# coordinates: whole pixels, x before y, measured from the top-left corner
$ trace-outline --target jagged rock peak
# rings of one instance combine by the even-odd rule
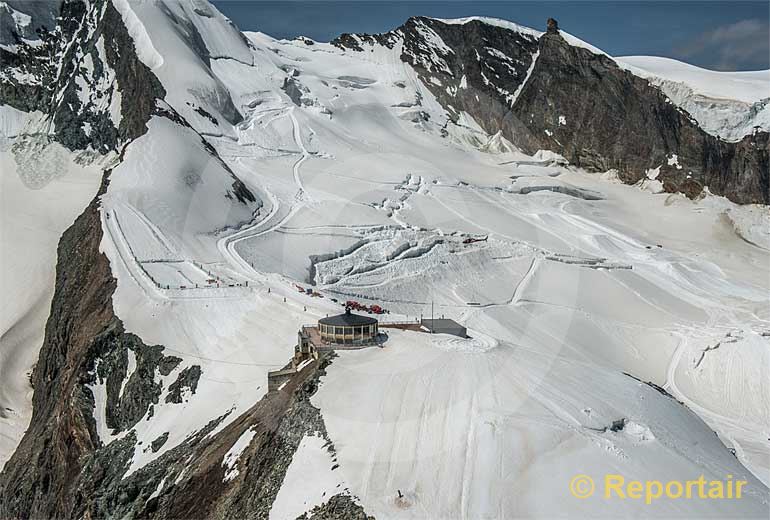
[[[548,18],[547,23],[547,33],[552,34],[558,34],[559,30],[558,23],[554,18]]]

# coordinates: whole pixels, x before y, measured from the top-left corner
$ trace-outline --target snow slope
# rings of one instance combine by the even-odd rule
[[[718,99],[729,99],[751,103],[768,97],[768,85],[770,81],[770,70],[756,71],[721,72],[709,70],[669,58],[649,56],[625,56],[616,58],[618,62],[641,70],[651,76],[657,76],[664,79],[687,84],[696,93],[705,96]]]
[[[204,0],[197,0],[189,2],[131,2],[127,0],[117,0],[116,5],[137,47],[137,55],[158,77],[167,89],[166,101],[201,133],[221,135],[232,127],[227,123],[238,123],[239,117],[221,80],[211,69],[211,63],[219,59],[229,59],[250,62],[251,52],[241,34],[215,7]]]
[[[369,513],[382,518],[548,516],[614,514],[635,515],[764,517],[770,504],[766,375],[770,342],[768,252],[760,230],[770,216],[763,207],[749,214],[716,196],[693,201],[678,195],[654,194],[573,168],[545,150],[531,158],[485,134],[473,120],[453,121],[400,56],[400,44],[360,53],[301,39],[288,41],[250,32],[244,41],[224,17],[204,4],[125,2],[120,10],[140,51],[169,93],[161,108],[180,114],[190,127],[168,118],[153,117],[147,134],[128,145],[102,200],[103,249],[118,283],[112,303],[126,330],[184,360],[162,383],[165,390],[153,412],[134,426],[138,441],[129,472],[145,466],[218,417],[218,432],[267,393],[266,371],[284,366],[292,354],[298,326],[342,309],[330,299],[357,299],[389,308],[392,319],[413,319],[431,310],[467,325],[471,339],[392,330],[384,348],[343,353],[331,363],[314,398],[337,453],[337,469],[318,437],[305,437],[294,457],[270,516],[297,516],[346,488]],[[567,494],[568,479],[578,473],[660,479],[735,476],[749,480],[749,493],[742,501],[640,503],[632,501],[577,500]],[[196,364],[202,369],[199,385],[178,404],[165,402],[165,391],[181,370]],[[251,438],[246,435],[223,462],[229,470]],[[255,200],[238,201],[233,179],[241,180]],[[325,298],[298,293],[296,284],[313,285]],[[147,446],[168,431],[168,441],[154,454]],[[105,445],[123,435],[99,429]],[[674,396],[669,397],[634,378],[655,383]],[[736,343],[713,349],[729,332]],[[623,418],[625,428],[614,433],[608,427]],[[104,416],[104,403],[97,399],[95,417]]]
[[[297,518],[314,507],[321,505],[332,496],[345,490],[344,483],[339,472],[333,469],[333,460],[324,439],[318,436],[304,436],[295,454],[289,467],[282,486],[270,511],[270,518],[276,519]]]
[[[713,502],[687,503],[687,516],[726,515],[756,516],[767,507],[761,492],[762,486],[722,448],[717,438],[692,414],[681,414],[677,402],[626,376],[585,363],[570,362],[559,356],[537,355],[522,346],[505,342],[489,351],[443,349],[444,338],[423,334],[393,333],[387,349],[342,353],[313,402],[321,408],[338,453],[343,477],[369,513],[378,518],[506,518],[519,517],[594,516],[600,507],[602,514],[622,516],[639,514],[632,500],[607,500],[597,496],[581,502],[570,495],[566,484],[578,473],[600,479],[603,473],[630,475],[643,480],[661,478],[660,467],[665,467],[666,479],[688,479],[691,474],[719,478],[725,474],[745,475],[759,492],[736,507]],[[673,516],[683,513],[680,505],[670,501],[649,506],[652,515]],[[621,417],[629,421],[621,431],[604,430]],[[686,441],[678,435],[683,431],[690,432]],[[580,392],[567,390],[579,386]]]
[[[707,132],[727,139],[736,141],[749,134],[758,126],[764,130],[770,130],[770,70],[743,72],[723,72],[708,70],[668,58],[645,56],[628,56],[615,59],[619,64],[635,74],[648,79],[655,85],[659,86],[676,104],[689,112]]]
[[[426,473],[414,472],[404,486],[408,514],[441,516],[463,508],[471,516],[495,511],[552,515],[575,506],[567,499],[545,503],[537,498],[554,491],[553,464],[534,467],[544,480],[511,494],[507,487],[487,489],[495,466],[479,465],[473,479],[451,465],[457,458],[453,437],[411,434],[412,425],[434,420],[430,407],[411,411],[406,402],[422,403],[427,378],[419,368],[423,350],[443,368],[431,374],[444,397],[434,408],[466,407],[475,387],[482,388],[474,406],[483,411],[495,406],[492,395],[516,395],[506,386],[489,386],[488,379],[516,380],[519,371],[496,377],[461,360],[472,354],[482,367],[504,365],[497,357],[516,355],[520,365],[538,367],[543,355],[572,376],[547,379],[563,395],[570,395],[576,380],[595,380],[597,397],[572,405],[578,418],[583,408],[603,409],[600,422],[621,414],[633,421],[627,446],[604,438],[561,444],[533,447],[533,454],[554,449],[564,461],[563,476],[589,462],[598,472],[614,468],[620,451],[625,470],[649,464],[650,471],[704,472],[742,471],[724,446],[686,409],[621,373],[652,381],[709,410],[702,415],[732,448],[760,476],[768,466],[762,423],[738,427],[742,416],[689,388],[698,379],[680,368],[670,380],[670,367],[689,344],[682,343],[697,329],[717,332],[732,325],[762,331],[768,283],[756,269],[767,261],[763,252],[742,240],[720,220],[725,207],[652,195],[557,165],[544,154],[535,159],[513,152],[491,155],[471,146],[484,140],[442,138],[448,116],[398,57],[399,50],[375,46],[371,54],[344,52],[327,44],[277,40],[251,33],[254,66],[236,60],[216,61],[212,67],[244,119],[221,137],[208,136],[222,159],[266,201],[254,223],[220,239],[217,251],[189,246],[191,260],[203,261],[250,283],[248,291],[210,299],[202,292],[160,292],[146,312],[136,283],[119,274],[116,308],[130,330],[181,353],[186,362],[204,363],[201,385],[183,409],[167,405],[156,411],[156,427],[139,429],[139,439],[150,440],[177,423],[192,431],[228,409],[244,410],[263,390],[247,392],[224,360],[245,365],[241,378],[253,386],[267,368],[256,368],[260,361],[277,366],[288,357],[296,326],[336,311],[327,297],[367,299],[409,317],[425,313],[431,300],[439,312],[473,326],[475,339],[467,344],[448,339],[431,347],[420,333],[394,333],[385,350],[346,355],[334,363],[316,399],[339,454],[344,483],[368,511],[398,517],[395,503],[398,475],[419,462]],[[363,384],[345,367],[363,355],[383,374],[382,385],[365,373],[374,403],[355,388]],[[389,429],[350,428],[344,417],[364,415],[380,408],[393,411]],[[759,375],[738,368],[726,373],[708,359],[710,385],[733,388],[743,376],[755,380]],[[492,461],[514,461],[508,449],[527,438],[502,436],[483,456]],[[293,477],[293,468],[281,493],[302,493],[309,509],[319,497]],[[377,402],[378,396],[393,395],[389,381],[415,374],[400,401]],[[763,485],[752,479],[759,495],[731,513],[755,515],[764,505]],[[297,295],[292,283],[310,280],[327,296],[324,301]],[[599,424],[570,420],[561,413],[557,438]],[[460,434],[482,417],[472,407],[459,415],[471,423],[445,426],[446,435]],[[457,480],[445,493],[426,488],[435,471]],[[671,466],[671,451],[691,444],[693,437],[708,454],[687,454]],[[374,450],[375,464],[359,462],[374,441],[386,447],[398,445],[407,452]],[[523,385],[521,400],[543,401],[543,387]],[[149,216],[162,232],[185,245],[192,237],[172,233],[168,223]],[[642,390],[653,410],[628,408]],[[489,237],[485,243],[462,245],[463,233]],[[535,408],[522,411],[526,425],[545,413]],[[745,396],[761,409],[767,402],[761,392]],[[408,450],[438,454],[422,464]],[[413,118],[415,98],[430,118]],[[468,122],[449,135],[480,131]],[[158,454],[135,458],[133,467],[141,466]],[[669,442],[646,441],[648,428],[654,438],[671,436]],[[107,197],[120,197],[122,189],[114,183]],[[489,444],[474,436],[464,440],[480,447]],[[286,89],[288,77],[296,88],[293,99]],[[664,504],[658,512],[672,514]]]
[[[54,288],[57,245],[62,232],[69,227],[96,193],[100,182],[103,164],[95,163],[87,167],[77,164],[73,155],[56,143],[42,145],[27,152],[13,153],[10,148],[0,145],[0,274],[0,356],[0,470],[15,449],[30,421],[32,409],[32,392],[29,376],[43,342],[43,336]]]

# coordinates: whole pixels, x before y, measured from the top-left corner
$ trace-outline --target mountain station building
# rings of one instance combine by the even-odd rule
[[[371,344],[375,342],[378,332],[378,320],[372,317],[355,314],[351,313],[348,308],[344,314],[322,318],[318,322],[318,329],[321,341],[325,343],[340,344]]]

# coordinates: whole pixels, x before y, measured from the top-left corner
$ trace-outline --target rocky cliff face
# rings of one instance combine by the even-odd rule
[[[0,48],[3,67],[0,73],[0,102],[26,112],[36,110],[46,114],[50,136],[71,150],[92,149],[102,154],[118,150],[119,146],[143,134],[145,123],[155,107],[155,99],[165,98],[165,91],[156,77],[141,63],[133,52],[123,55],[123,50],[133,48],[133,42],[124,26],[120,15],[111,2],[100,0],[89,2],[76,0],[60,2],[58,24],[49,31],[44,27],[38,31],[42,43],[31,44],[22,38],[12,51]]]
[[[549,149],[558,151],[572,163],[595,171],[618,170],[624,182],[634,183],[643,178],[647,170],[661,167],[661,179],[667,191],[680,191],[690,196],[698,195],[703,187],[741,203],[769,203],[768,183],[768,133],[762,132],[745,138],[739,143],[725,142],[703,131],[688,114],[671,103],[658,88],[620,68],[608,57],[569,44],[557,33],[547,33],[539,41],[539,55],[530,78],[512,109],[510,136],[524,136],[516,142],[528,150]]]
[[[55,291],[38,362],[33,373],[33,417],[21,443],[0,474],[0,518],[118,518],[267,517],[297,447],[305,435],[320,435],[328,439],[320,413],[309,401],[330,358],[324,358],[308,367],[278,392],[271,392],[221,431],[213,432],[230,413],[217,417],[153,461],[129,473],[133,457],[145,451],[158,452],[168,440],[170,432],[161,432],[152,442],[141,445],[133,429],[141,421],[153,420],[155,407],[181,405],[195,393],[203,373],[200,366],[168,353],[163,345],[147,345],[139,336],[126,332],[111,303],[117,282],[100,247],[103,236],[99,198],[108,190],[111,171],[105,171],[100,192],[59,241]],[[138,58],[123,20],[110,1],[62,2],[60,25],[33,47],[21,41],[3,69],[1,102],[22,110],[43,112],[54,130],[51,137],[72,150],[93,149],[98,152],[118,151],[121,162],[131,141],[145,134],[151,117],[167,118],[189,130],[190,124],[163,100],[166,94],[158,79]],[[344,489],[311,516],[315,518],[367,518],[362,509]],[[233,180],[229,196],[245,205],[256,198],[225,164]],[[231,469],[223,466],[223,457],[242,436],[254,434]],[[216,161],[223,162],[202,136],[203,146]]]
[[[355,51],[376,43],[393,47],[398,40],[403,42],[402,60],[412,65],[423,83],[453,117],[465,111],[492,136],[498,132],[526,152],[533,153],[540,149],[553,150],[566,157],[572,164],[594,171],[616,170],[625,182],[634,183],[645,177],[648,171],[660,167],[660,179],[667,191],[681,191],[695,197],[706,187],[739,203],[770,203],[770,176],[768,172],[768,133],[758,132],[736,143],[728,143],[708,134],[683,110],[674,105],[659,88],[621,68],[609,57],[563,36],[555,20],[549,20],[547,32],[541,33],[509,23],[476,19],[449,23],[434,19],[418,17],[409,19],[401,28],[384,35],[345,35],[333,43]]]
[[[59,242],[55,293],[40,355],[34,374],[34,413],[28,432],[0,475],[0,518],[115,518],[266,517],[302,438],[310,434],[329,439],[320,413],[310,402],[330,357],[311,364],[280,391],[272,392],[219,431],[226,415],[221,415],[155,460],[129,474],[134,454],[164,447],[170,432],[162,432],[151,442],[141,446],[132,430],[140,421],[151,419],[157,404],[182,405],[186,395],[195,394],[203,369],[127,332],[111,304],[116,282],[106,256],[99,250],[103,235],[99,198],[108,187],[110,172],[106,172],[101,190]],[[450,24],[415,17],[394,33],[374,36],[345,35],[335,42],[339,47],[363,50],[366,45],[379,44],[392,48],[403,41],[401,59],[412,65],[430,90],[453,116],[467,111],[491,133],[499,131],[526,151],[549,148],[560,152],[576,165],[599,170],[617,168],[628,182],[636,182],[647,169],[663,165],[658,177],[667,189],[696,195],[704,184],[739,201],[767,201],[768,135],[761,132],[733,145],[708,136],[652,86],[615,66],[611,59],[565,42],[553,22],[545,35],[482,23]],[[0,50],[3,66],[0,78],[0,101],[24,111],[41,110],[53,129],[52,137],[73,151],[90,147],[100,153],[119,152],[146,132],[150,117],[163,117],[189,128],[188,122],[161,100],[167,95],[158,78],[137,58],[132,39],[114,6],[105,0],[61,2],[59,25],[39,34],[42,44],[31,45],[20,38],[15,51]],[[369,518],[345,489],[308,514],[307,518]],[[230,474],[222,462],[226,454],[243,435],[252,436]],[[232,196],[242,203],[256,199],[228,168],[233,178]],[[95,417],[94,408],[105,409],[105,416]]]
[[[28,430],[0,477],[0,517],[70,517],[97,514],[88,494],[122,473],[134,450],[130,434],[105,449],[93,414],[96,382],[104,386],[107,405],[106,425],[112,432],[126,431],[147,413],[160,394],[152,374],[182,360],[162,355],[163,347],[145,345],[138,337],[125,333],[111,306],[115,283],[106,257],[98,251],[102,235],[98,200],[108,183],[107,171],[99,194],[60,239],[55,291],[40,357],[33,374],[33,416]],[[54,138],[74,150],[91,146],[103,153],[144,133],[157,99],[165,95],[158,81],[137,58],[123,22],[111,3],[64,2],[60,26],[49,41],[49,62],[29,60],[23,49],[12,66],[25,67],[40,73],[26,83],[37,94],[16,108],[46,112],[56,128]],[[121,129],[116,129],[109,115],[109,104],[119,87],[123,92]],[[26,91],[5,83],[2,101],[13,106]],[[128,378],[126,361],[130,351],[137,359],[137,369]],[[89,121],[94,135],[85,133]],[[97,46],[98,33],[104,46]],[[97,82],[106,88],[95,89]],[[81,67],[88,60],[90,67]]]
[[[92,506],[86,493],[104,485],[104,480],[121,475],[134,449],[130,435],[104,449],[93,413],[95,396],[91,385],[99,379],[105,382],[109,412],[106,423],[116,431],[123,430],[137,422],[157,398],[157,389],[146,383],[157,366],[175,362],[161,355],[162,347],[149,347],[135,336],[124,332],[121,321],[114,315],[111,300],[115,285],[106,257],[98,251],[101,235],[97,197],[62,237],[59,243],[56,288],[39,360],[33,373],[33,415],[28,432],[0,475],[0,515],[4,517],[79,517]],[[126,357],[129,350],[137,354],[139,368],[132,376],[120,400],[117,393],[126,375]]]
[[[769,126],[765,123],[770,117],[770,96],[753,102],[712,97],[695,92],[692,87],[682,82],[660,78],[653,75],[648,78],[651,83],[657,86],[678,106],[690,113],[708,133],[733,142],[741,140],[756,128],[767,130]]]
[[[26,0],[4,0],[0,8],[0,44],[11,48],[23,42],[38,42],[40,38],[40,29],[49,31],[55,28],[60,6],[58,2],[30,2]]]
[[[38,25],[32,35],[22,30],[14,20],[14,15],[19,15],[12,4],[6,4],[0,11],[0,62],[3,66],[0,70],[0,103],[11,106],[23,111],[45,110],[50,103],[53,83],[56,73],[55,66],[57,57],[61,52],[61,40],[72,36],[63,34],[67,25],[57,26],[51,19],[48,24]],[[35,37],[35,43],[22,37]],[[70,16],[68,11],[63,18]],[[57,12],[59,4],[54,8]],[[19,8],[27,6],[15,5]]]

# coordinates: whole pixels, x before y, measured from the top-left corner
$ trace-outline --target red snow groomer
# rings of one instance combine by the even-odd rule
[[[345,302],[345,307],[348,309],[354,310],[365,311],[367,310],[366,306],[359,303],[359,302],[353,300],[349,300]]]
[[[345,308],[347,309],[354,310],[371,314],[384,314],[388,312],[380,306],[376,304],[369,306],[365,305],[353,300],[349,300],[345,302]]]

